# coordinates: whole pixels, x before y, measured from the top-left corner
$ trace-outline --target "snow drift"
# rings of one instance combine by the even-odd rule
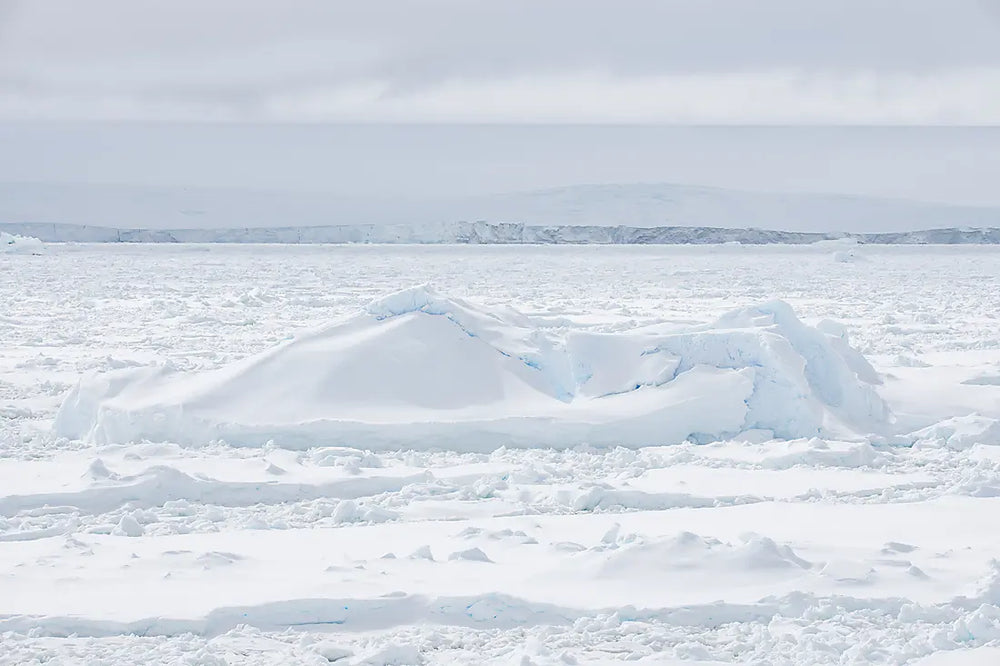
[[[0,231],[0,254],[42,254],[44,251],[44,245],[39,239],[31,237],[12,234]]]
[[[374,300],[364,311],[314,330],[266,352],[218,370],[191,374],[166,368],[131,368],[86,378],[67,396],[54,422],[58,435],[107,444],[149,439],[195,444],[215,439],[252,447],[273,440],[286,447],[338,445],[371,449],[432,448],[479,451],[505,446],[645,445],[722,439],[747,430],[764,430],[782,438],[878,431],[891,416],[872,386],[879,378],[863,357],[849,346],[842,329],[829,323],[815,329],[800,322],[787,304],[777,301],[727,314],[715,323],[678,332],[647,328],[612,334],[545,328],[510,308],[490,310],[445,297],[423,285]]]

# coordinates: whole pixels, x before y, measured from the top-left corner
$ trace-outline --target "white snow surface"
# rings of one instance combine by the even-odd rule
[[[368,247],[56,245],[41,256],[7,255],[0,282],[0,664],[68,663],[231,664],[881,664],[988,664],[1000,654],[1000,407],[998,309],[1000,250],[988,247],[858,247],[864,263],[831,262],[831,247]]]
[[[707,326],[662,333],[656,326],[614,333],[562,332],[541,326],[512,309],[486,309],[442,295],[423,285],[376,298],[360,313],[303,334],[271,350],[218,370],[193,373],[166,368],[126,368],[84,380],[66,399],[55,419],[56,434],[100,444],[153,440],[197,444],[221,438],[233,445],[259,446],[269,441],[300,449],[323,444],[381,450],[442,448],[464,451],[488,451],[501,447],[641,446],[678,443],[685,440],[717,441],[747,430],[767,431],[781,438],[848,435],[881,428],[890,415],[870,383],[879,380],[870,365],[842,339],[802,324],[787,304],[779,301],[731,312]]]

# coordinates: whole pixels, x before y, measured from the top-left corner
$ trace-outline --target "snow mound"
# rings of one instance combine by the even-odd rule
[[[1000,420],[976,414],[971,415],[950,418],[914,432],[910,434],[915,446],[921,448],[946,448],[956,450],[966,450],[976,445],[996,446],[1000,444]]]
[[[600,575],[613,577],[634,575],[636,571],[652,572],[685,570],[703,572],[707,571],[722,572],[727,571],[798,570],[810,568],[812,564],[797,556],[789,546],[778,544],[769,538],[754,534],[745,535],[740,544],[733,544],[683,531],[674,537],[632,544],[614,551],[605,557],[600,569]]]
[[[31,237],[16,235],[0,231],[0,254],[32,254],[36,255],[44,253],[44,244],[39,239]]]
[[[963,385],[984,386],[1000,386],[1000,374],[989,372],[985,373],[981,373],[962,382]]]
[[[375,300],[362,312],[314,330],[266,352],[218,370],[190,374],[167,368],[127,368],[85,378],[65,399],[54,424],[58,435],[105,444],[145,440],[198,444],[219,438],[236,445],[260,446],[272,439],[286,447],[341,446],[370,449],[427,448],[484,451],[503,446],[649,445],[722,439],[747,430],[767,431],[781,438],[880,431],[891,416],[873,387],[879,377],[837,326],[811,327],[799,321],[789,305],[779,301],[729,313],[711,325],[663,333],[654,327],[613,334],[543,328],[510,308],[487,309],[441,295],[428,286],[418,286]]]
[[[831,254],[834,261],[840,263],[858,263],[867,261],[866,258],[855,250],[849,250],[837,251]]]

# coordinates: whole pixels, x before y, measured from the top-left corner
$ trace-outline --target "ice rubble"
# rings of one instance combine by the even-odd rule
[[[484,451],[502,446],[653,445],[685,440],[710,441],[753,430],[784,438],[878,432],[892,417],[873,387],[879,377],[863,357],[848,345],[843,330],[827,322],[815,329],[802,323],[787,304],[777,301],[728,313],[713,324],[677,332],[650,327],[612,334],[543,328],[513,309],[487,309],[441,295],[428,286],[418,286],[375,300],[362,312],[314,330],[263,353],[219,370],[189,374],[168,368],[128,368],[86,378],[65,398],[54,423],[58,435],[101,443],[119,443],[143,439],[196,444],[215,439],[252,447],[273,440],[287,447],[338,445],[380,450],[405,447]]]
[[[16,235],[0,231],[0,254],[42,254],[44,251],[44,244],[38,239],[33,237]]]

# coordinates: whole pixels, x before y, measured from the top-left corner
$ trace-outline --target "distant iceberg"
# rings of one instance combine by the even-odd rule
[[[57,434],[103,444],[147,440],[197,444],[220,438],[233,445],[258,446],[272,440],[286,448],[337,445],[376,450],[413,448],[488,451],[499,447],[642,446],[728,438],[750,430],[781,438],[867,433],[881,429],[892,417],[874,388],[879,377],[835,324],[814,328],[801,323],[787,304],[778,301],[729,313],[711,325],[676,331],[649,327],[611,334],[549,328],[510,308],[488,309],[444,296],[424,285],[381,297],[359,313],[311,331],[263,353],[218,370],[191,373],[165,368],[130,368],[87,377],[67,396],[54,422]]]
[[[37,238],[12,234],[0,231],[0,254],[43,254],[45,249],[43,243]]]

